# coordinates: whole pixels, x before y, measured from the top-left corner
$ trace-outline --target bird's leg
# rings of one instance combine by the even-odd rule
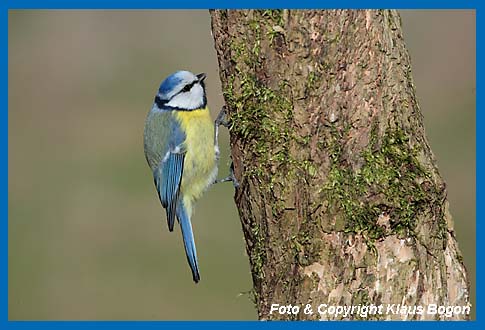
[[[231,162],[230,169],[230,175],[225,178],[218,180],[216,180],[216,183],[219,183],[231,181],[233,184],[234,188],[238,188],[240,185],[234,174],[234,166],[233,162]]]
[[[216,160],[218,161],[220,157],[220,152],[218,139],[219,131],[219,126],[222,125],[227,128],[229,125],[228,121],[225,119],[226,113],[226,108],[227,107],[223,106],[215,121],[214,147],[216,156]]]
[[[222,125],[227,128],[229,127],[229,121],[226,120],[226,108],[227,107],[223,106],[215,121],[214,147],[216,156],[216,160],[218,163],[220,156],[220,152],[218,140],[219,126]],[[225,178],[220,180],[216,180],[215,183],[218,183],[230,181],[232,182],[234,187],[237,188],[239,187],[239,183],[235,177],[234,172],[234,167],[233,162],[231,162],[230,169],[230,175]]]

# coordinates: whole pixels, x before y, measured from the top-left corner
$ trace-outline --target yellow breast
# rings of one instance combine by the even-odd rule
[[[177,111],[176,115],[186,136],[185,146],[187,151],[185,157],[183,174],[181,186],[181,193],[186,204],[190,204],[201,196],[204,191],[214,182],[217,172],[215,157],[214,140],[214,124],[210,116],[208,108],[190,111]],[[191,204],[186,206],[191,209]]]

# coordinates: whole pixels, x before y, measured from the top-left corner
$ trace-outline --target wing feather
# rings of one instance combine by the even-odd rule
[[[170,231],[173,231],[174,223],[175,222],[176,208],[178,202],[180,191],[180,187],[183,174],[183,168],[185,156],[185,153],[176,153],[170,152],[166,160],[162,162],[160,168],[159,183],[157,184],[157,189],[162,206],[166,209],[168,226]]]
[[[145,147],[146,153],[148,148],[149,155],[156,155],[146,159],[152,160],[154,181],[161,204],[166,210],[168,226],[170,231],[173,231],[176,214],[176,207],[179,199],[180,189],[183,173],[185,154],[186,150],[184,145],[186,136],[182,130],[178,121],[172,113],[167,111],[156,113],[148,124],[154,127],[149,130],[152,134],[147,137],[147,144],[149,148]]]

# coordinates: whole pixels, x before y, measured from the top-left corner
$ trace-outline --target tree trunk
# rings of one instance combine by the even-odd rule
[[[386,10],[337,10],[315,11],[265,10],[235,11],[211,10],[213,33],[228,116],[231,121],[230,138],[235,174],[240,183],[235,195],[249,256],[259,319],[468,319],[469,290],[466,273],[454,234],[446,196],[446,189],[427,141],[411,75],[410,59],[404,43],[399,13]],[[380,311],[367,314],[355,308],[352,313],[335,315],[322,304],[341,306],[382,306]],[[432,303],[441,306],[464,306],[451,317],[432,313]],[[287,314],[272,310],[272,304],[300,306]],[[304,308],[308,303],[314,313],[305,313]]]

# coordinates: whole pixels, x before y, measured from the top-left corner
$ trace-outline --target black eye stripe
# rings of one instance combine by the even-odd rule
[[[180,91],[184,92],[187,92],[191,90],[191,88],[198,82],[196,81],[195,81],[191,83],[184,86],[184,88]]]

